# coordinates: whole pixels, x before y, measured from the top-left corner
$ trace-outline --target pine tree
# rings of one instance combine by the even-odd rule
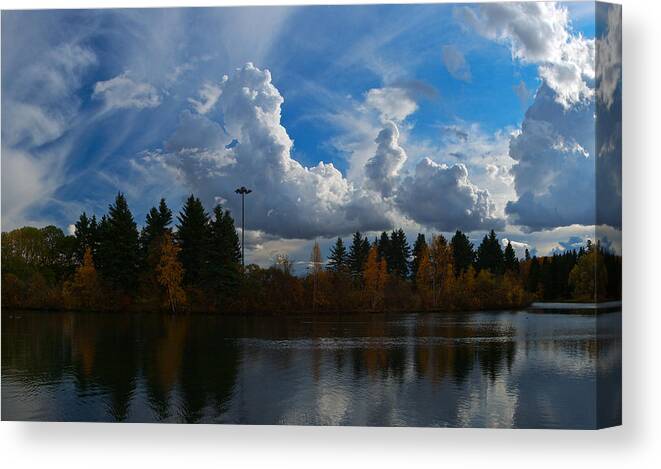
[[[338,237],[335,244],[331,249],[328,259],[328,270],[338,273],[345,273],[349,271],[349,261],[348,254],[343,242],[342,238]]]
[[[192,194],[186,201],[178,217],[177,234],[177,240],[181,248],[179,255],[184,271],[184,280],[186,285],[202,287],[207,278],[208,266],[208,256],[211,233],[208,215],[199,199]]]
[[[391,241],[387,233],[388,232],[383,231],[378,239],[376,239],[374,244],[377,248],[377,253],[379,260],[385,259],[387,263],[390,263],[392,254]]]
[[[217,205],[214,209],[214,217],[210,224],[210,235],[207,260],[208,264],[207,272],[209,285],[216,295],[217,300],[222,301],[224,297],[235,295],[239,286],[241,275],[241,255],[239,238],[230,212]]]
[[[155,242],[157,249],[160,249],[161,239],[166,232],[171,233],[170,226],[172,222],[172,212],[167,205],[165,199],[161,198],[158,208],[152,207],[146,217],[145,225],[141,231],[140,242],[143,255],[146,258],[150,249]]]
[[[79,220],[75,224],[75,229],[74,233],[75,239],[75,256],[79,265],[83,263],[85,251],[89,248],[91,251],[93,257],[96,252],[98,241],[98,232],[96,218],[94,215],[90,219],[84,211],[80,216]]]
[[[518,273],[519,271],[519,261],[513,248],[509,240],[504,253],[504,265],[505,271],[513,272]]]
[[[413,258],[410,264],[410,276],[415,283],[417,275],[421,260],[421,255],[423,251],[427,246],[425,235],[419,232],[413,247],[412,254]]]
[[[102,267],[102,275],[112,287],[119,291],[128,292],[134,292],[137,281],[139,262],[139,237],[136,224],[123,194],[118,193],[114,204],[109,207],[108,216],[103,219],[103,226],[99,234],[100,242],[99,246],[100,256],[103,260]]]
[[[493,274],[502,274],[504,270],[504,256],[503,251],[494,230],[491,230],[489,234],[485,236],[477,251],[477,267],[481,270],[487,270]]]
[[[350,271],[354,280],[361,280],[365,264],[369,255],[370,245],[369,241],[367,237],[363,237],[360,232],[356,232],[353,236],[348,258]]]
[[[450,243],[454,262],[454,270],[457,276],[464,272],[466,272],[470,266],[472,266],[475,261],[475,254],[473,245],[465,234],[458,230],[457,230]]]
[[[408,278],[408,271],[409,259],[411,251],[405,233],[401,228],[391,233],[389,249],[389,256],[386,257],[388,264],[389,271],[394,275],[403,279]]]

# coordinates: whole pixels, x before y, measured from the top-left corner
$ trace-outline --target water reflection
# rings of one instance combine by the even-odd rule
[[[620,313],[580,314],[535,313],[525,311],[497,313],[284,317],[241,317],[2,312],[2,419],[15,420],[100,421],[151,421],[277,424],[545,427],[589,428],[619,421],[621,410]],[[596,394],[597,383],[609,392]]]

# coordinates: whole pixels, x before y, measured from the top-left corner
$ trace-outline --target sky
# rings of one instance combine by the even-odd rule
[[[457,228],[467,232],[476,245],[487,230],[494,229],[522,255],[525,248],[541,255],[576,247],[595,237],[619,253],[621,244],[621,103],[620,7],[596,7],[594,3],[535,3],[142,9],[28,11],[2,11],[2,229],[55,224],[68,232],[82,211],[101,217],[119,190],[125,194],[139,226],[152,206],[163,196],[176,213],[189,193],[200,197],[209,211],[218,203],[239,215],[241,201],[233,191],[242,184],[254,190],[246,199],[246,261],[268,266],[278,254],[286,254],[303,266],[316,239],[325,251],[338,235],[348,240],[352,232],[376,233],[402,226],[412,242],[416,233],[451,235]]]

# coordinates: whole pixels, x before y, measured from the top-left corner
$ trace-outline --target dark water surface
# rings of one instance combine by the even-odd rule
[[[620,383],[621,377],[621,313],[606,313],[529,310],[512,312],[390,314],[284,317],[175,316],[151,314],[102,314],[94,313],[2,312],[2,420],[172,422],[275,424],[585,428],[619,423],[621,411]]]

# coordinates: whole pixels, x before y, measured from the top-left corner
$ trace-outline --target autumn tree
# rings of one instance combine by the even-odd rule
[[[573,290],[573,295],[576,300],[595,301],[605,296],[608,276],[604,263],[603,255],[599,251],[592,243],[588,243],[587,253],[580,257],[577,263],[571,271],[569,277],[569,284]]]
[[[431,308],[434,304],[434,289],[434,274],[432,267],[429,248],[426,243],[420,245],[417,257],[417,264],[415,284],[419,299],[423,308]]]
[[[310,258],[309,272],[312,283],[312,307],[313,311],[316,311],[318,306],[326,303],[325,291],[320,285],[324,279],[323,262],[319,244],[315,240],[312,250]]]
[[[171,234],[166,232],[161,238],[160,258],[156,268],[158,282],[164,290],[165,303],[169,308],[172,313],[176,313],[178,307],[183,306],[186,302],[186,295],[182,287],[184,275],[183,267],[179,260],[180,248],[174,243]]]
[[[441,235],[436,235],[431,238],[430,253],[432,276],[432,289],[433,305],[438,307],[441,294],[443,291],[444,285],[447,280],[448,265],[452,265],[453,260],[451,251],[446,239]]]
[[[383,300],[384,300],[385,289],[388,279],[387,263],[385,259],[379,259],[377,246],[372,246],[369,251],[367,260],[365,264],[364,275],[364,291],[369,309],[374,311],[384,306]]]
[[[93,261],[92,250],[89,246],[85,250],[82,263],[76,270],[72,281],[65,288],[65,295],[70,303],[77,308],[90,309],[95,309],[99,304],[100,286],[96,269]]]

